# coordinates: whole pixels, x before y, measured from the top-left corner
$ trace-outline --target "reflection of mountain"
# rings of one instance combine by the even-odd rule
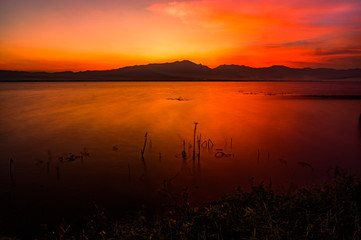
[[[306,68],[300,69],[290,68],[283,66],[273,66],[266,68],[253,68],[245,66],[233,65],[222,65],[212,69],[203,65],[184,60],[171,63],[139,65],[111,70],[99,71],[69,72],[71,71],[53,73],[39,72],[5,71],[0,71],[0,75],[1,81],[114,81],[141,80],[148,81],[157,80],[164,81],[168,80],[175,81],[206,80],[315,80],[361,78],[361,69],[340,70],[323,68],[316,69]]]

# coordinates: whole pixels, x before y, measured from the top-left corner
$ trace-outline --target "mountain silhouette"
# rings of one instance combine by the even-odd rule
[[[201,64],[196,64],[186,60],[169,63],[162,63],[130,66],[111,70],[97,71],[88,71],[74,72],[68,71],[51,73],[43,72],[10,71],[4,70],[0,70],[0,75],[1,81],[208,81],[219,81],[223,80],[230,81],[241,81],[264,80],[268,81],[309,80],[353,79],[361,79],[361,69],[354,69],[340,70],[325,68],[319,68],[315,69],[309,68],[291,68],[284,66],[277,65],[264,68],[254,68],[242,65],[221,65],[213,69]]]

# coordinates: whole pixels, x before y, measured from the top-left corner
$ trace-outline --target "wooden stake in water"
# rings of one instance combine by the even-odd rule
[[[231,137],[230,149],[231,148],[232,150],[233,141]]]
[[[198,154],[197,154],[199,161],[200,159],[199,160],[200,156],[201,142],[201,135],[202,137],[201,133],[198,140],[198,136],[197,138],[198,146]]]
[[[260,160],[260,149],[258,149],[258,164]]]
[[[208,149],[209,149],[213,148],[214,144],[211,139],[208,139],[207,145],[208,143]]]
[[[182,158],[185,159],[186,159],[186,155],[185,146],[185,140],[183,140],[183,145]]]
[[[195,160],[195,148],[196,134],[196,130],[198,122],[193,123],[195,124],[194,131],[194,137],[193,141],[194,139],[193,144],[193,160]]]
[[[147,139],[147,131],[145,134],[145,139],[143,149],[141,151],[142,156],[142,160],[144,160],[144,152],[146,147]]]

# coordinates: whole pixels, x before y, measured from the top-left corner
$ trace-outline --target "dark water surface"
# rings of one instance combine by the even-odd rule
[[[60,216],[69,217],[86,214],[93,201],[104,207],[114,214],[121,213],[128,209],[138,209],[142,204],[147,208],[156,208],[170,201],[169,195],[175,195],[187,187],[191,199],[195,202],[213,200],[239,186],[247,190],[252,184],[271,183],[277,190],[288,189],[293,185],[302,186],[323,181],[332,173],[332,168],[340,166],[355,174],[361,174],[361,130],[359,119],[361,112],[361,82],[288,82],[278,83],[256,82],[219,82],[191,83],[161,82],[141,83],[113,82],[109,83],[1,83],[0,96],[0,177],[2,226],[31,223],[47,223]],[[192,159],[194,126],[197,121],[197,135],[201,134],[201,143],[210,139],[214,145],[204,143],[200,148],[200,156]],[[143,161],[141,155],[146,131],[147,141]],[[181,157],[184,149],[187,156]]]

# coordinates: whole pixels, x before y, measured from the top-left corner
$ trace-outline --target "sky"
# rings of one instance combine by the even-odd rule
[[[274,65],[282,65],[299,68],[308,67],[326,67],[342,69],[361,68],[361,0],[196,0],[178,1],[154,0],[0,0],[0,69],[7,70],[44,71],[75,71],[112,69],[139,64],[170,62],[185,59],[211,67],[216,67],[223,64],[235,64],[256,67],[268,67]]]

